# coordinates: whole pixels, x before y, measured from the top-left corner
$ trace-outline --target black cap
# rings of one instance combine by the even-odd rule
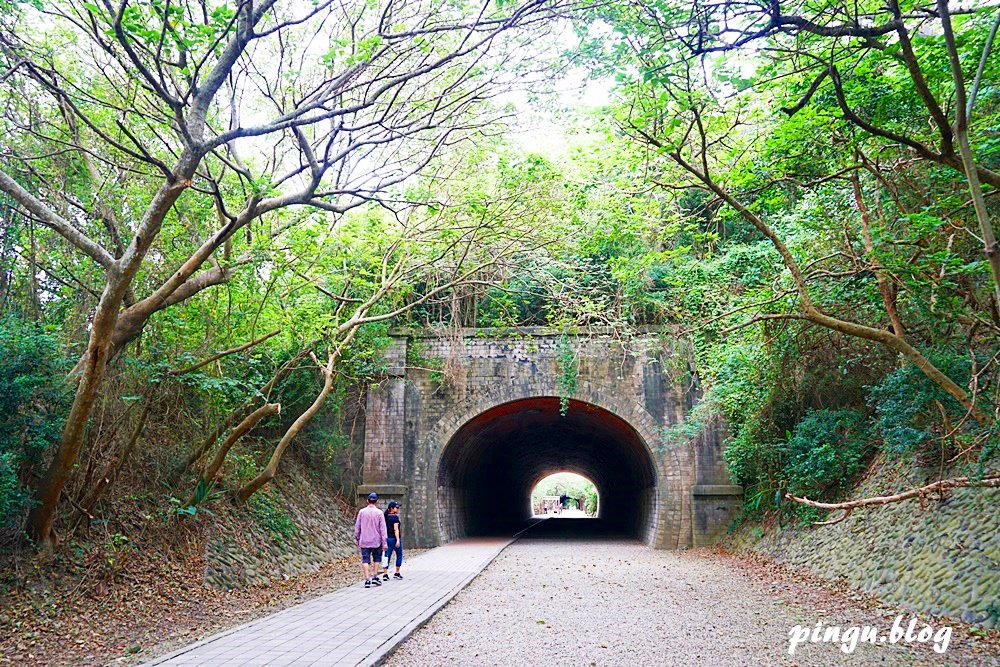
[[[388,503],[388,507],[389,509],[393,508],[397,508],[401,506],[399,502],[398,502],[394,500]]]
[[[377,493],[373,492],[367,495],[369,496],[367,497],[369,502],[376,502],[379,498]]]

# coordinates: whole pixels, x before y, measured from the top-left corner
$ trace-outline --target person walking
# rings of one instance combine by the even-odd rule
[[[387,531],[385,518],[382,512],[377,506],[378,494],[372,491],[367,498],[368,504],[358,512],[355,525],[355,539],[361,554],[365,588],[381,585],[378,574],[382,556],[382,552],[387,546]]]
[[[389,581],[389,569],[393,555],[393,553],[396,557],[394,579],[403,579],[400,570],[403,560],[403,554],[401,540],[401,523],[399,515],[400,504],[396,501],[390,501],[385,514],[385,520],[388,533],[386,559],[383,570],[383,577],[384,581]]]

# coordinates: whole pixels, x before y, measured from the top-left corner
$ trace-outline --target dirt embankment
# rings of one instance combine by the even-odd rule
[[[157,503],[139,493],[115,501],[114,516],[129,518],[114,529],[97,522],[86,535],[64,544],[48,563],[29,552],[5,555],[0,570],[0,665],[56,667],[138,662],[208,635],[346,585],[358,577],[351,532],[353,509],[307,476],[306,471],[291,464],[269,492],[246,507],[238,507],[222,497],[209,504],[210,512],[182,519],[167,513],[154,514]]]

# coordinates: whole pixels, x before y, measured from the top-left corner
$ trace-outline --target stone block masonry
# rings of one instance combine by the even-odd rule
[[[397,330],[386,354],[389,377],[369,392],[367,401],[363,482],[358,498],[373,490],[403,503],[404,541],[413,546],[430,547],[471,534],[501,533],[527,519],[530,488],[547,474],[568,469],[591,478],[599,488],[602,517],[620,525],[622,530],[658,548],[681,548],[711,543],[732,523],[742,491],[729,480],[721,456],[726,426],[715,414],[691,414],[703,395],[688,345],[671,330],[650,330],[626,339],[599,328],[566,335],[537,327],[513,331],[472,329],[446,335],[420,330]]]

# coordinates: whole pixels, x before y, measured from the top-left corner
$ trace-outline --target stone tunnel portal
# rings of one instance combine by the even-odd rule
[[[442,542],[466,536],[512,533],[530,519],[530,492],[542,478],[559,471],[575,472],[592,480],[600,496],[599,518],[617,532],[652,543],[656,526],[657,503],[655,466],[645,441],[625,420],[600,407],[571,399],[565,415],[560,413],[560,398],[547,396],[512,401],[495,406],[463,424],[450,439],[443,451],[438,474],[438,513]]]

